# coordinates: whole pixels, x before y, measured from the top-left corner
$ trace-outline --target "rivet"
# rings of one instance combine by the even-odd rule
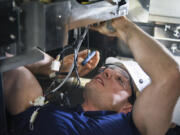
[[[141,83],[142,85],[143,81],[142,79],[141,79],[139,79],[139,83]]]

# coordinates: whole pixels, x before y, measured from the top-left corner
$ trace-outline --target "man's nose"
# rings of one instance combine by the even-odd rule
[[[109,79],[111,78],[113,73],[112,70],[107,68],[107,69],[104,70],[103,74],[104,78]]]

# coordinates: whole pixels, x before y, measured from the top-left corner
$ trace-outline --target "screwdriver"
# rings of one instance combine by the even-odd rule
[[[81,64],[84,66],[86,64],[95,56],[96,52],[97,51],[92,51],[92,53],[91,51],[83,61]]]

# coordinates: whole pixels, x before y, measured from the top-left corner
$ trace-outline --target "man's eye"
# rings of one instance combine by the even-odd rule
[[[104,71],[104,69],[99,69],[98,72],[100,73]]]
[[[101,67],[98,71],[99,73],[104,72],[105,68],[106,67]]]
[[[121,82],[119,83],[123,83],[123,81],[121,77],[118,77],[117,80]]]

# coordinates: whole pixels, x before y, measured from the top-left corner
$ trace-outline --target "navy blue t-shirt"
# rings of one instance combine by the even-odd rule
[[[32,107],[30,108],[26,111],[18,115],[13,117],[13,121],[15,126],[15,130],[16,134],[21,135],[76,135],[139,135],[139,133],[134,124],[132,118],[132,113],[125,114],[112,112],[113,111],[83,111],[82,107],[80,106],[73,108],[69,109],[56,106],[52,104],[49,104],[44,107],[40,109],[36,119],[35,118],[34,126],[34,130],[32,131],[29,130],[29,125],[30,127],[29,121],[31,116],[33,112],[37,107]]]

